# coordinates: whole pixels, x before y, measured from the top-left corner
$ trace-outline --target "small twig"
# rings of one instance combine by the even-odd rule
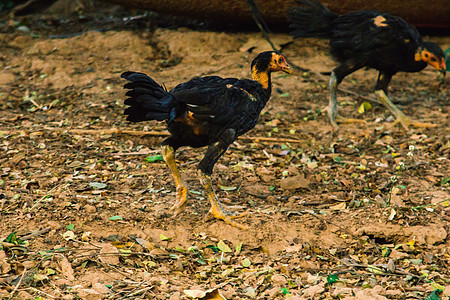
[[[27,270],[25,267],[24,270],[22,273],[21,277],[19,281],[13,290],[10,294],[9,299],[13,299],[13,297],[15,293],[21,284],[22,284],[24,276],[25,276]]]
[[[315,212],[305,211],[307,212],[311,215],[315,217],[321,221],[325,223],[327,223],[334,226],[339,228],[342,231],[346,233],[352,237],[352,238],[356,238],[355,235],[350,232],[345,228],[340,225],[330,221],[326,219],[321,216],[314,213]]]
[[[50,190],[42,197],[31,207],[30,206],[29,212],[30,212],[40,203],[48,196],[52,193],[59,188],[61,188],[62,185],[57,185]],[[63,188],[69,186],[69,184],[67,184],[62,187]]]
[[[82,134],[124,134],[140,136],[150,135],[153,136],[166,136],[170,135],[169,132],[165,131],[141,131],[127,130],[123,130],[116,128],[111,128],[109,129],[74,129],[68,130],[69,133]]]
[[[33,287],[29,287],[28,289],[34,290],[34,291],[42,294],[48,297],[55,299],[56,297],[42,291]]]
[[[250,140],[265,142],[274,142],[279,143],[283,142],[296,143],[300,143],[304,142],[303,140],[293,139],[284,138],[266,137],[261,137],[245,136],[241,136],[243,137],[239,137],[239,139]]]
[[[132,297],[137,295],[143,292],[153,288],[153,284],[152,286],[149,286],[136,291],[124,296],[121,298],[119,299],[124,299]]]
[[[115,128],[108,129],[71,129],[66,131],[70,133],[81,134],[126,134],[136,136],[168,136],[171,134],[166,131],[142,131],[126,130],[122,130]],[[256,140],[262,142],[274,142],[278,143],[282,142],[297,143],[302,143],[304,140],[296,139],[268,137],[240,136],[239,139],[248,140]],[[1,133],[6,134],[14,134],[22,131],[12,130],[0,130]],[[58,128],[47,127],[46,130],[62,131]],[[113,153],[113,155],[132,155],[132,154],[122,153]],[[44,198],[37,202],[35,205],[44,199],[45,199],[45,195]],[[132,153],[134,154],[142,154],[138,152],[139,153]],[[47,193],[48,195],[51,191]],[[34,207],[33,206],[30,210]]]
[[[383,273],[377,273],[377,275],[389,276],[394,275],[408,275],[416,278],[420,278],[421,277],[401,269],[397,270],[392,271],[394,272],[390,272],[380,271]],[[353,268],[357,267],[358,268],[362,268],[367,269],[374,268],[381,269],[377,267],[372,265],[358,264],[349,262],[344,259],[343,258],[340,262],[349,267],[353,267]]]
[[[347,94],[356,96],[365,100],[375,103],[385,105],[379,101],[378,100],[374,98],[369,96],[365,96],[353,91],[340,87],[339,86],[338,91],[340,91]]]
[[[44,234],[50,231],[51,228],[49,227],[45,228],[44,229],[35,231],[30,234],[20,237],[23,240],[28,240],[34,237],[36,237],[40,235]]]
[[[147,155],[149,154],[161,152],[160,150],[145,150],[147,151],[130,152],[124,152],[112,153],[113,156],[119,156],[136,155]]]
[[[125,277],[129,279],[134,280],[134,278],[133,278],[128,274],[108,264],[104,263],[99,260],[95,260],[96,263],[106,268],[111,269],[119,273]]]

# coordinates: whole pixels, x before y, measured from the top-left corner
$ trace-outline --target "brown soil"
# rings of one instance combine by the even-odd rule
[[[214,74],[226,77],[249,78],[249,63],[259,51],[271,49],[259,33],[228,33],[181,27],[131,30],[126,22],[107,32],[90,31],[71,37],[52,39],[47,34],[75,30],[81,23],[56,27],[47,19],[46,26],[31,26],[32,34],[21,32],[12,24],[0,34],[0,241],[0,298],[85,299],[188,299],[193,290],[216,289],[227,299],[421,299],[427,296],[444,299],[450,295],[449,182],[450,139],[448,109],[450,94],[449,78],[442,82],[430,67],[417,74],[397,74],[390,85],[390,95],[404,112],[416,120],[434,123],[437,127],[402,130],[382,105],[375,103],[362,114],[357,111],[366,96],[370,96],[376,79],[375,70],[361,70],[348,77],[341,86],[355,94],[339,94],[339,108],[342,115],[365,120],[365,124],[343,124],[335,137],[326,115],[320,111],[328,102],[327,76],[318,76],[315,72],[330,71],[335,64],[328,56],[326,40],[294,41],[287,34],[273,34],[272,39],[292,62],[315,71],[273,77],[274,92],[255,129],[233,144],[215,167],[214,178],[217,194],[228,210],[246,214],[238,221],[250,228],[244,231],[207,217],[209,207],[196,176],[196,165],[205,150],[184,148],[176,156],[190,190],[187,209],[175,218],[170,209],[175,199],[175,188],[168,168],[160,161],[149,163],[145,157],[158,155],[165,131],[163,123],[152,122],[132,124],[125,121],[121,72],[128,70],[143,71],[170,88],[195,76]],[[447,49],[450,45],[450,37],[426,37]],[[202,299],[217,299],[209,293]],[[27,243],[14,239],[13,232]],[[84,28],[99,29],[83,23]]]

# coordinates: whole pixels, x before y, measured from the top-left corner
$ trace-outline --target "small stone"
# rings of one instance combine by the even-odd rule
[[[53,221],[48,221],[47,224],[51,229],[55,230],[59,230],[63,227],[59,222]]]
[[[18,299],[34,299],[34,297],[32,295],[25,291],[19,291],[17,295]]]
[[[389,257],[394,260],[397,260],[405,258],[409,256],[407,253],[404,253],[397,250],[393,249],[390,253]]]
[[[273,196],[271,195],[267,197],[266,200],[267,202],[272,203],[276,203],[278,202],[276,198]]]
[[[228,283],[221,291],[222,295],[227,299],[234,299],[236,295],[236,292],[234,288],[229,284]]]
[[[307,180],[303,174],[295,176],[285,178],[281,180],[280,181],[280,186],[282,189],[289,190],[294,190],[300,188],[308,188],[310,182],[308,179]]]
[[[267,293],[268,298],[271,299],[275,298],[278,294],[280,290],[280,288],[279,287],[276,287],[269,289],[264,292],[266,295]]]
[[[169,300],[179,300],[183,299],[181,297],[181,293],[179,292],[175,292],[170,296]]]
[[[98,283],[94,283],[92,286],[93,289],[102,294],[108,294],[110,291],[108,287],[107,288],[105,284],[100,283],[96,282]]]
[[[317,299],[316,295],[323,293],[325,291],[323,282],[319,283],[321,284],[311,286],[304,291],[304,296],[305,296],[312,299]],[[369,299],[368,297],[367,299]]]
[[[243,291],[245,295],[252,298],[256,296],[256,290],[252,287],[247,287],[246,289],[245,287]]]
[[[63,289],[67,286],[71,285],[71,282],[68,280],[64,278],[61,278],[56,280],[55,279],[54,284],[62,289]]]
[[[343,288],[336,288],[333,293],[333,296],[340,299],[341,298],[344,296],[350,296],[354,293],[353,292],[352,288],[345,287]]]
[[[317,284],[320,279],[319,280],[319,276],[315,276],[309,273],[307,273],[307,277],[306,280],[308,284],[313,285]]]
[[[35,267],[36,263],[33,261],[25,261],[24,260],[23,265],[27,270],[29,270]],[[1,258],[0,260],[1,262]]]
[[[284,285],[288,283],[287,282],[286,278],[282,275],[278,274],[276,274],[272,276],[271,279],[274,282],[284,286]]]
[[[84,206],[84,210],[87,211],[85,212],[91,214],[96,212],[97,211],[96,207],[88,204]]]
[[[0,263],[4,263],[2,262],[7,258],[6,254],[4,250],[0,250]]]
[[[100,293],[93,289],[82,289],[78,291],[78,293],[79,297],[84,300],[99,300],[103,299],[104,296]]]

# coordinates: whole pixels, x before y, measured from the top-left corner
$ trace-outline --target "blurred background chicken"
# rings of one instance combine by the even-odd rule
[[[123,87],[130,90],[125,94],[130,98],[125,99],[125,104],[130,106],[125,111],[128,121],[137,122],[151,120],[166,121],[171,136],[162,142],[163,157],[173,174],[176,186],[176,202],[173,207],[176,215],[184,210],[187,200],[187,189],[181,177],[174,158],[175,152],[181,146],[201,147],[208,146],[205,154],[198,166],[200,180],[211,206],[210,212],[215,218],[224,220],[228,224],[244,229],[246,227],[232,220],[230,214],[224,211],[212,187],[211,175],[215,164],[228,148],[238,137],[251,129],[256,125],[261,111],[265,106],[271,95],[271,73],[279,70],[290,74],[290,68],[284,57],[268,50],[259,54],[253,61],[251,65],[252,79],[221,78],[217,76],[197,77],[185,83],[180,84],[170,91],[168,91],[145,74],[133,72],[125,72],[121,76],[130,82]]]
[[[332,124],[336,129],[337,102],[336,95],[337,87],[346,76],[364,67],[369,67],[379,71],[378,77],[375,88],[375,94],[378,100],[385,105],[406,130],[409,125],[421,127],[435,126],[431,124],[423,123],[413,121],[395,106],[388,97],[388,86],[391,79],[397,72],[417,72],[430,65],[445,75],[445,54],[439,46],[432,42],[424,42],[416,28],[399,17],[375,11],[363,10],[341,15],[332,12],[316,0],[296,0],[301,7],[296,7],[288,12],[288,18],[293,29],[291,33],[294,38],[320,37],[330,39],[331,56],[340,64],[331,72],[330,87],[330,97],[328,109],[328,114]],[[360,120],[345,119],[340,117],[341,122],[355,122]]]

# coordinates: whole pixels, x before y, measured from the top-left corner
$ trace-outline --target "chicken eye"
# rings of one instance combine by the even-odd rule
[[[278,61],[278,63],[282,63],[284,60],[283,56],[282,58],[281,56]]]
[[[425,55],[425,58],[427,58],[429,57],[428,53],[425,53],[424,57]]]

